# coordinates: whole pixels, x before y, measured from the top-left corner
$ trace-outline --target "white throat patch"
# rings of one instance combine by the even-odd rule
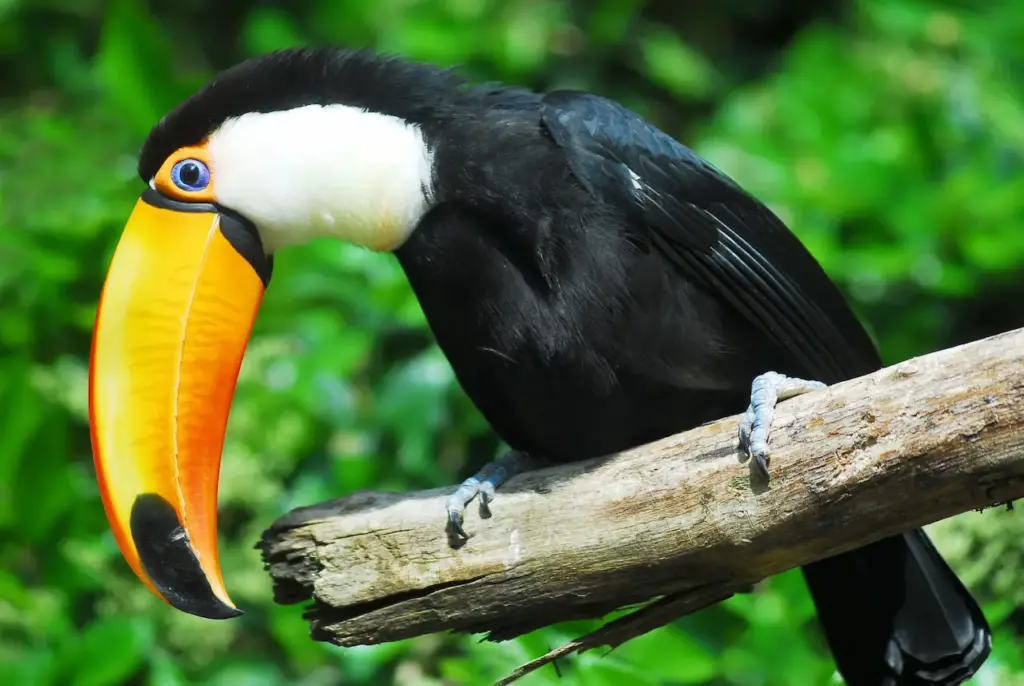
[[[277,112],[249,113],[226,121],[208,140],[213,191],[218,202],[253,221],[268,252],[321,237],[332,237],[375,250],[394,250],[404,243],[432,202],[432,155],[419,128],[399,118],[340,104],[312,105]]]

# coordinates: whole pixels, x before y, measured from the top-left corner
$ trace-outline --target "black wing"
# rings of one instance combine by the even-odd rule
[[[695,153],[617,103],[588,93],[558,91],[544,95],[541,106],[542,123],[557,144],[564,148],[575,177],[595,196],[620,208],[642,225],[652,243],[685,274],[720,295],[782,348],[791,352],[809,377],[829,383],[871,372],[881,365],[876,349],[837,288],[802,244],[772,212]]]

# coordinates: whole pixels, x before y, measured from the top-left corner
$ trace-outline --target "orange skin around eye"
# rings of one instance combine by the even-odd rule
[[[215,202],[213,167],[209,158],[209,153],[204,142],[196,146],[189,146],[181,148],[168,157],[155,176],[155,182],[156,190],[171,198],[187,202]],[[206,188],[192,192],[184,190],[175,185],[171,177],[171,170],[179,162],[186,159],[193,159],[203,162],[210,171],[210,181]]]

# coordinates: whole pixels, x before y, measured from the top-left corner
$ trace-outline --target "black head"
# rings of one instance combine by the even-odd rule
[[[151,131],[141,150],[138,171],[143,180],[148,182],[170,154],[182,147],[198,144],[228,119],[248,113],[266,113],[309,105],[346,104],[400,117],[410,122],[423,123],[439,115],[439,109],[450,108],[470,93],[465,80],[450,69],[363,50],[316,48],[312,49],[288,49],[249,59],[220,73],[201,89],[162,118]]]

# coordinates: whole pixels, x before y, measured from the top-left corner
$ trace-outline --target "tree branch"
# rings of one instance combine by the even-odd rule
[[[563,620],[598,617],[623,606],[665,597],[524,668],[522,673],[573,650],[617,643],[721,599],[768,576],[946,517],[1024,496],[1024,328],[915,359],[779,404],[771,439],[771,484],[758,485],[739,456],[735,416],[611,457],[560,466],[521,475],[500,489],[490,518],[482,522],[474,505],[467,513],[468,544],[453,551],[444,532],[444,499],[451,488],[404,494],[365,492],[288,513],[272,525],[259,544],[273,579],[277,603],[313,602],[307,613],[314,638],[346,646],[386,642],[439,631],[487,632],[497,641]]]

